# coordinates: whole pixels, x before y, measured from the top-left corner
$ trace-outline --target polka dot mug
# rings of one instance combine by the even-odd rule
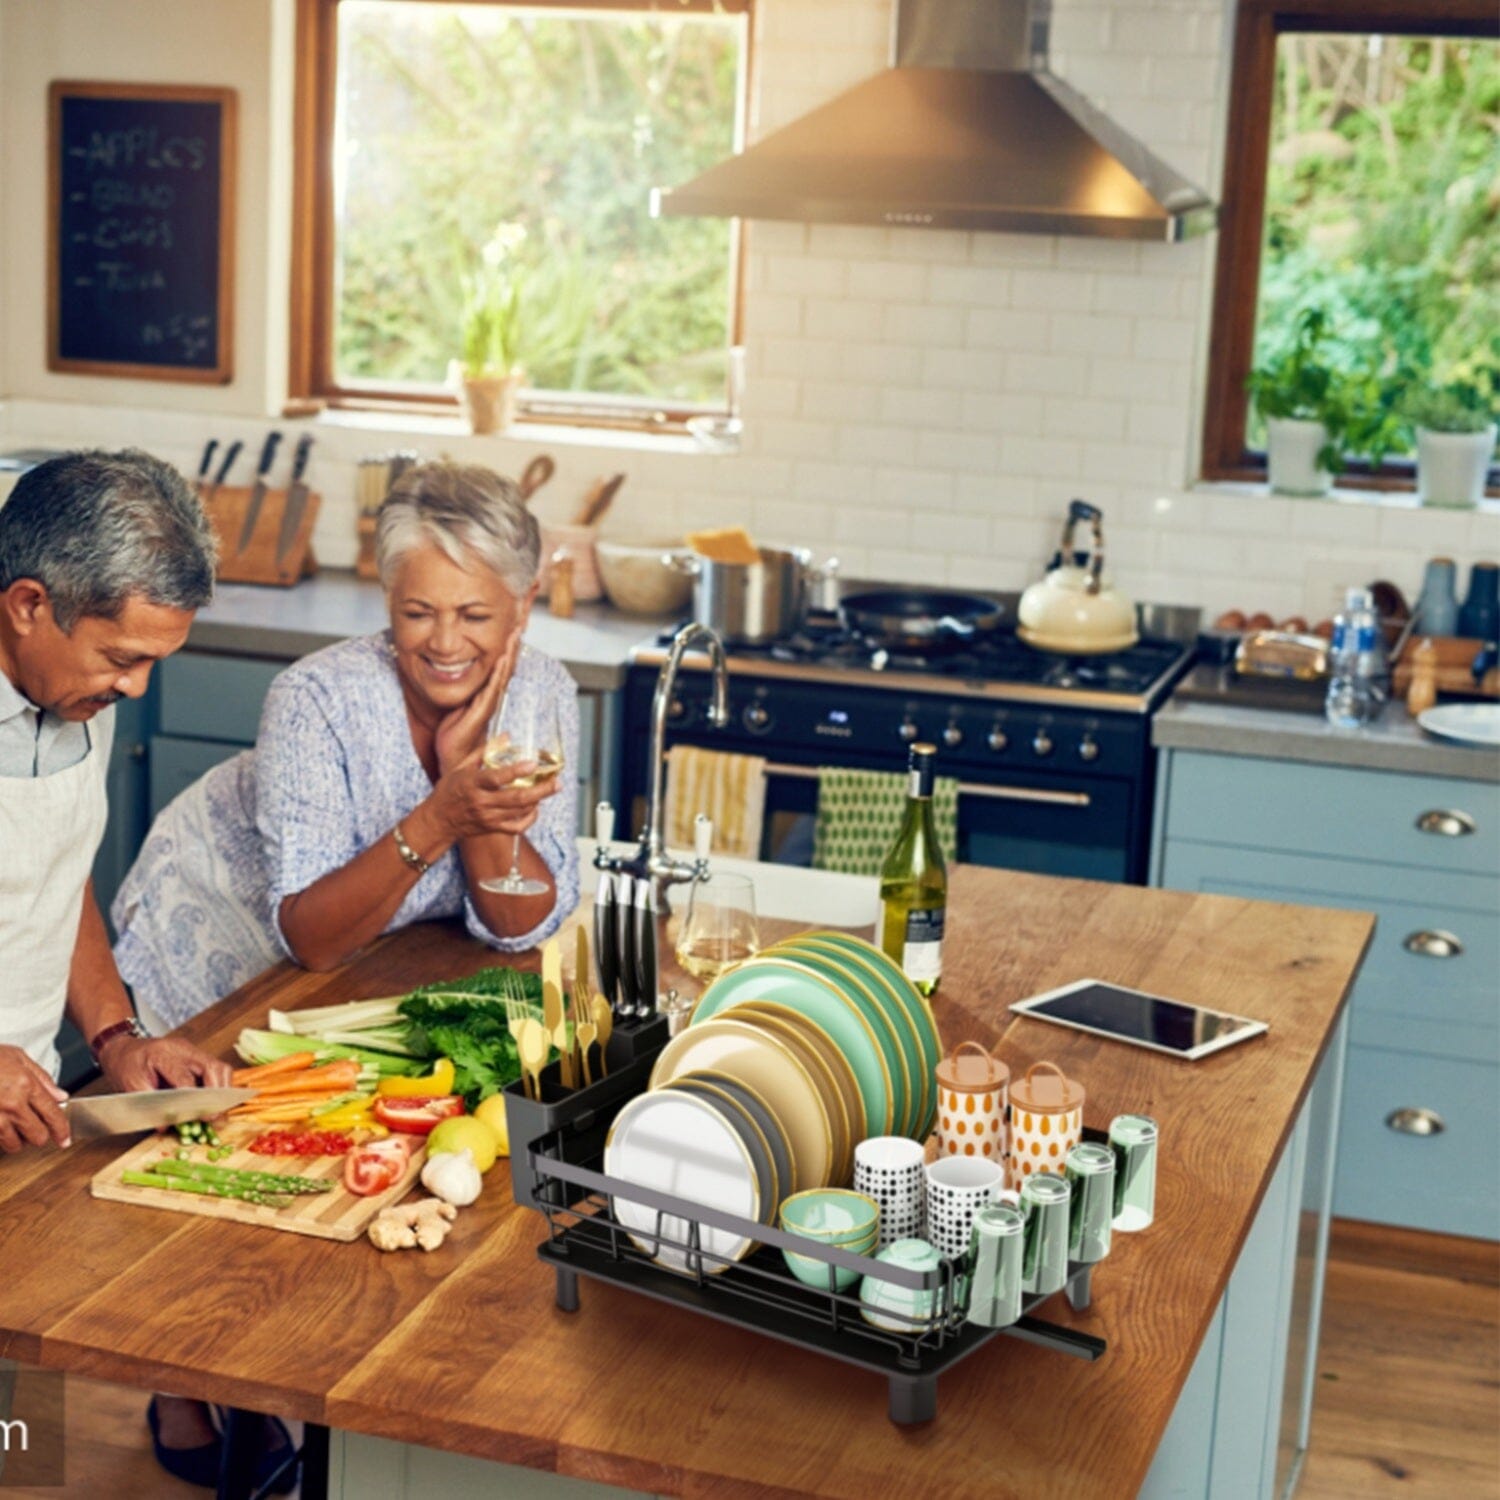
[[[1066,1077],[1052,1062],[1037,1062],[1028,1069],[1024,1079],[1017,1079],[1011,1089],[1009,1153],[1009,1185],[1016,1189],[1032,1174],[1046,1172],[1061,1176],[1067,1152],[1082,1139],[1084,1092],[1082,1085]]]
[[[1004,1167],[1006,1159],[1005,1121],[1010,1070],[976,1041],[967,1041],[954,1048],[937,1066],[939,1157],[960,1156],[981,1157]]]

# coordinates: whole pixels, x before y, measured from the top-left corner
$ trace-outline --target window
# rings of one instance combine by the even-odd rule
[[[291,370],[293,393],[343,404],[452,401],[448,363],[462,354],[465,301],[475,277],[498,264],[520,289],[519,361],[527,369],[525,411],[540,418],[651,425],[725,407],[730,345],[735,341],[737,247],[729,220],[650,217],[650,189],[683,181],[731,153],[739,142],[750,0],[595,0],[592,4],[499,0],[301,0],[299,31],[298,169]]]
[[[1347,368],[1376,370],[1388,381],[1468,378],[1483,364],[1500,372],[1500,142],[1500,22],[1491,0],[1239,0],[1205,426],[1204,473],[1210,479],[1259,479],[1265,474],[1261,432],[1243,387],[1251,365],[1277,352],[1304,306],[1326,310]],[[1378,477],[1350,462],[1358,483],[1404,483],[1411,464],[1396,457]],[[1393,451],[1400,456],[1408,440],[1400,433]]]

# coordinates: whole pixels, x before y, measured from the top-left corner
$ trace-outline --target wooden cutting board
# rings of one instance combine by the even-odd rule
[[[425,1144],[415,1140],[412,1158],[401,1178],[383,1193],[363,1198],[350,1192],[340,1184],[343,1157],[296,1158],[255,1156],[241,1145],[214,1165],[331,1179],[337,1184],[332,1192],[298,1196],[283,1210],[233,1199],[126,1185],[120,1179],[125,1171],[149,1171],[156,1162],[173,1156],[177,1148],[175,1136],[149,1136],[92,1177],[89,1190],[94,1198],[148,1206],[341,1241],[352,1241],[362,1236],[379,1210],[399,1200],[414,1185],[425,1161]],[[207,1154],[199,1147],[192,1159],[205,1162]]]

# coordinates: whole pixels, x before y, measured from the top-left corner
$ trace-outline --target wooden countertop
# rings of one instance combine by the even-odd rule
[[[1160,1121],[1163,1151],[1154,1228],[1117,1239],[1084,1314],[1053,1298],[1047,1316],[1103,1334],[1110,1349],[1094,1366],[1000,1337],[943,1377],[935,1422],[902,1430],[887,1421],[884,1380],[586,1279],[577,1314],[555,1309],[553,1273],[534,1258],[543,1222],[513,1205],[501,1166],[438,1253],[398,1255],[88,1198],[89,1176],[122,1148],[117,1140],[0,1159],[0,1356],[645,1490],[696,1496],[1123,1496],[1137,1493],[1374,929],[1370,916],[960,867],[952,877],[946,978],[935,1006],[945,1041],[1000,1039],[1012,1070],[1049,1056],[1086,1084],[1088,1123],[1139,1110]],[[1088,975],[1268,1019],[1269,1035],[1192,1064],[1008,1015],[1010,1001]],[[190,1034],[224,1056],[242,1025],[263,1023],[266,1010],[381,995],[494,960],[453,926],[409,928],[334,975],[275,968],[196,1019]]]

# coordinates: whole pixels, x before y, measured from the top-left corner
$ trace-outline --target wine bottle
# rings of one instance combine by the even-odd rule
[[[910,749],[908,799],[901,826],[883,864],[880,877],[880,910],[876,939],[885,953],[896,962],[924,995],[931,995],[939,984],[946,909],[946,870],[936,828],[932,801],[937,748],[930,744],[914,744]]]

